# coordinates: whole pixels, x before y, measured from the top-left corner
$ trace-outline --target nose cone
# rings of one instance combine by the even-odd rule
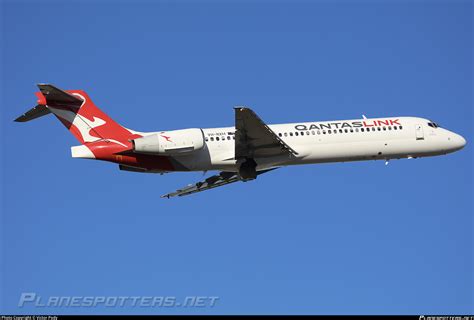
[[[455,133],[451,139],[452,148],[456,151],[462,149],[466,144],[466,140],[460,135],[456,134]]]

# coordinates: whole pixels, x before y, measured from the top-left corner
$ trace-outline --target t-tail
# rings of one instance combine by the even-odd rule
[[[50,84],[38,84],[40,91],[35,93],[38,98],[37,105],[15,120],[17,122],[25,122],[53,113],[82,145],[77,147],[72,147],[72,156],[80,158],[95,158],[92,147],[103,143],[109,146],[116,145],[118,151],[130,148],[131,144],[130,140],[137,136],[136,134],[118,124],[96,106],[85,91],[79,90],[70,90],[64,91]]]

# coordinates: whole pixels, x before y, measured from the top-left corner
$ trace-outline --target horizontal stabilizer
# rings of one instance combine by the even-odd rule
[[[26,122],[43,116],[47,115],[52,112],[44,105],[39,104],[28,111],[14,120],[16,122]]]
[[[48,108],[48,106],[55,107],[67,107],[80,108],[84,102],[82,99],[55,87],[50,84],[38,84],[40,91],[35,93],[38,97],[38,101],[36,106],[29,110],[25,113],[14,120],[14,121],[19,122],[26,122],[43,116],[52,112]]]
[[[40,90],[46,101],[46,105],[51,106],[73,106],[79,108],[85,102],[77,97],[60,89],[59,89],[54,86],[50,84],[37,84]]]

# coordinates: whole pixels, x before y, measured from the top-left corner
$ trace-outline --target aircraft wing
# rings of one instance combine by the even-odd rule
[[[203,181],[191,184],[183,188],[171,193],[160,196],[163,198],[180,197],[215,188],[236,182],[241,181],[241,179],[238,173],[231,172],[227,172],[223,171],[216,175],[212,176],[208,178]],[[274,170],[272,169],[266,170],[257,172],[257,176],[258,175]]]
[[[294,156],[299,154],[289,146],[262,121],[254,111],[249,108],[243,107],[235,107],[235,125],[236,129],[235,146],[235,159],[240,159],[283,155]]]

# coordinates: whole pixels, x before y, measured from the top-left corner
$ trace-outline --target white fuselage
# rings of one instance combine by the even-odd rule
[[[364,119],[268,125],[287,145],[299,153],[295,156],[264,157],[255,159],[258,165],[257,170],[262,170],[284,166],[304,164],[369,160],[383,160],[432,156],[441,155],[456,151],[464,147],[466,141],[462,136],[442,128],[430,126],[431,121],[427,119],[412,117]],[[234,147],[235,127],[229,127],[201,129],[206,141],[204,148],[191,154],[175,158],[189,170],[196,171],[218,170],[229,171],[238,171],[237,162],[234,158]]]

